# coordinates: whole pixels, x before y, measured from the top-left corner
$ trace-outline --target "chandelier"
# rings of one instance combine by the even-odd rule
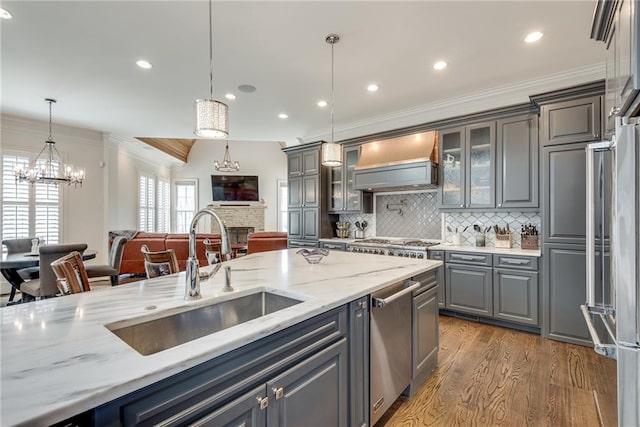
[[[209,99],[196,99],[195,104],[196,116],[194,134],[202,138],[217,139],[227,138],[228,134],[228,105],[213,99],[213,57],[212,8],[212,2],[209,0],[209,58],[210,95]]]
[[[227,140],[224,157],[222,162],[217,161],[219,160],[214,161],[214,166],[216,171],[225,172],[235,172],[239,171],[239,162],[231,160],[230,156],[229,151],[228,141]]]
[[[330,34],[325,39],[326,43],[331,44],[331,137],[330,142],[323,143],[321,148],[322,152],[322,165],[327,166],[334,167],[342,165],[342,148],[340,144],[334,142],[334,46],[340,39],[338,35],[334,34]]]
[[[49,103],[49,136],[45,143],[45,145],[28,168],[23,165],[18,165],[14,171],[16,181],[21,182],[28,182],[32,184],[39,183],[57,185],[61,183],[66,183],[75,187],[82,186],[85,174],[83,169],[76,169],[70,165],[63,165],[62,157],[55,146],[55,142],[52,137],[52,104],[57,102],[55,99],[45,98],[45,101]]]

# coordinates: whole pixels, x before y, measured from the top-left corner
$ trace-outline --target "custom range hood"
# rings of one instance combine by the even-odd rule
[[[429,131],[389,139],[369,142],[362,145],[359,159],[355,167],[354,178],[354,185],[355,189],[372,191],[410,189],[435,187],[437,183],[437,131]]]

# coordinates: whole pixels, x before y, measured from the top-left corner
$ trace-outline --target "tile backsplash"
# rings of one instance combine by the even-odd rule
[[[536,226],[539,232],[541,231],[541,218],[539,212],[523,212],[514,211],[510,212],[471,212],[449,213],[445,214],[445,224],[453,230],[460,231],[466,227],[468,228],[462,235],[462,245],[475,245],[475,233],[472,228],[474,224],[484,227],[496,225],[503,228],[508,224],[512,234],[512,247],[520,248],[521,244],[521,237],[520,232],[522,224],[531,224]],[[495,233],[491,231],[485,234],[486,246],[492,247],[495,246]],[[453,242],[453,233],[447,231],[445,241],[449,243]]]

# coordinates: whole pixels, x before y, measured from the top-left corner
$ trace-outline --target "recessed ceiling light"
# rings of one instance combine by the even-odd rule
[[[437,70],[441,70],[447,67],[448,64],[444,61],[437,61],[433,66],[434,69]]]
[[[287,119],[289,116],[288,115],[284,113],[281,113],[277,116],[281,119]]]
[[[542,32],[534,31],[536,32],[532,32],[527,35],[524,40],[527,43],[533,43],[539,40],[543,37],[543,33]]]
[[[375,84],[370,84],[369,86],[368,84],[367,90],[370,92],[376,92],[379,88],[379,86]]]
[[[317,105],[322,108],[326,107],[329,104],[326,101],[322,100],[320,101],[318,101]]]
[[[0,8],[0,18],[5,19],[11,19],[12,17],[11,13],[5,9],[4,8]]]
[[[231,100],[235,100],[236,98],[236,96],[232,93],[227,93],[225,96],[226,99]]]
[[[145,60],[139,60],[135,62],[137,66],[143,69],[150,69],[153,67],[151,63]]]

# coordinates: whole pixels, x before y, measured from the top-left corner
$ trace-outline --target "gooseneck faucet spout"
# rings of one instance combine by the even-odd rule
[[[221,261],[226,261],[231,259],[231,246],[229,240],[227,229],[220,218],[211,207],[206,207],[196,213],[192,220],[189,231],[189,256],[187,260],[186,267],[185,301],[201,299],[200,288],[199,263],[196,254],[196,228],[200,218],[206,215],[212,216],[218,224],[220,230],[221,242]]]

